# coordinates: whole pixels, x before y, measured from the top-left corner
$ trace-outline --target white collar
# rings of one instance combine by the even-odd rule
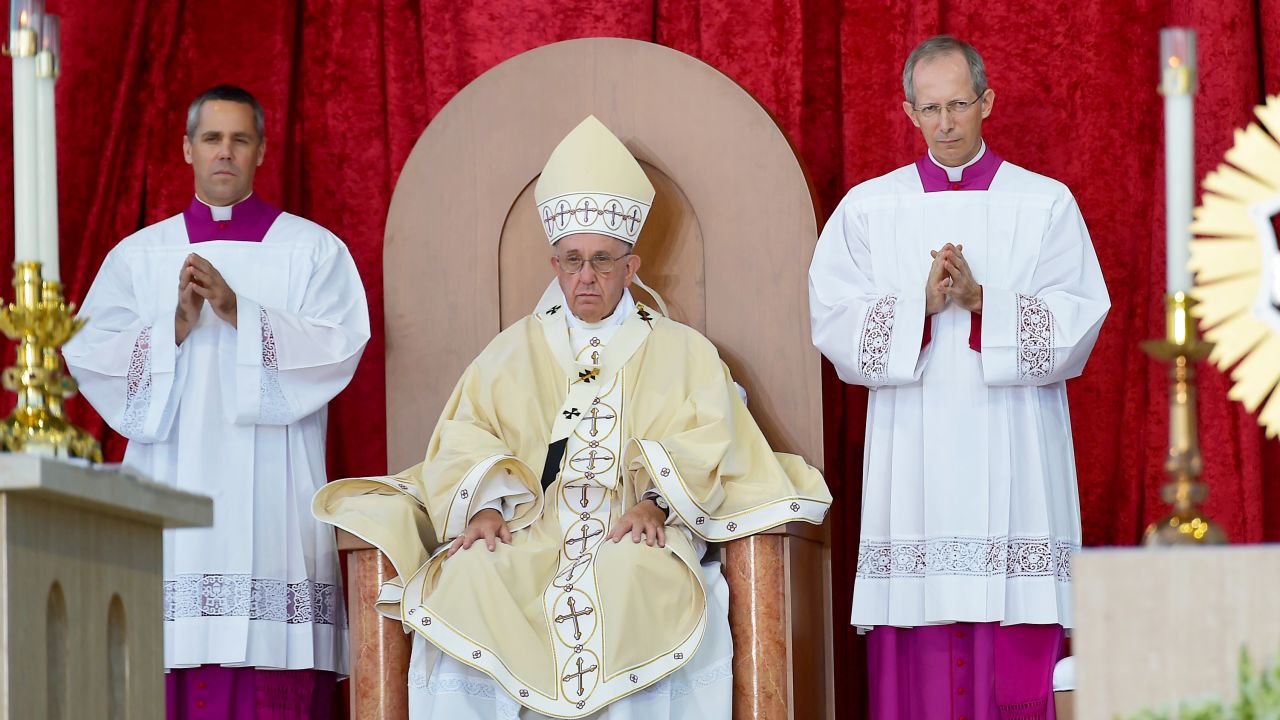
[[[623,295],[614,310],[610,315],[595,323],[589,323],[580,319],[570,311],[566,316],[566,320],[571,330],[587,330],[594,331],[620,325],[636,305],[628,289],[624,289]]]
[[[237,205],[251,197],[253,193],[251,192],[240,200],[229,205],[223,206],[219,206],[211,205],[202,200],[198,195],[195,196],[197,201],[209,208],[211,213],[211,217],[213,221],[228,221],[232,219],[233,212],[233,208]]]
[[[939,162],[934,156],[931,150],[928,151],[928,158],[935,164],[947,172],[948,178],[951,182],[959,182],[963,177],[963,170],[979,161],[986,152],[985,141],[980,141],[981,145],[978,153],[967,162],[960,166],[954,167],[946,166]]]

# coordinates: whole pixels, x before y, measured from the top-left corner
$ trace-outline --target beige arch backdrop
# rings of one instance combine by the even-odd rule
[[[810,341],[807,304],[807,269],[817,238],[817,221],[809,183],[789,141],[766,111],[736,83],[703,62],[663,46],[626,39],[594,38],[557,43],[526,52],[490,70],[460,91],[426,128],[402,170],[389,210],[384,247],[388,437],[388,465],[393,470],[419,463],[440,410],[464,368],[501,329],[530,312],[551,279],[550,252],[532,200],[532,187],[553,147],[587,115],[594,114],[617,135],[642,164],[657,189],[652,214],[636,247],[643,260],[640,276],[664,296],[672,317],[707,334],[748,393],[750,409],[776,450],[799,454],[820,469],[823,460],[820,358]],[[832,717],[829,544],[823,529],[798,523],[724,546],[735,648],[735,718],[817,718]],[[375,618],[370,607],[379,582],[392,571],[385,561],[348,536],[341,544],[350,551],[354,717],[402,718],[407,645],[397,624]]]

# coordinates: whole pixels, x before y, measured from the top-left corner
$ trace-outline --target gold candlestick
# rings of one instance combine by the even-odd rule
[[[1171,479],[1161,490],[1164,500],[1172,505],[1171,513],[1149,525],[1144,534],[1144,544],[1150,546],[1221,544],[1229,542],[1224,532],[1201,513],[1199,505],[1207,496],[1207,487],[1198,479],[1204,468],[1198,442],[1197,410],[1194,364],[1208,356],[1213,344],[1201,341],[1190,311],[1195,301],[1182,291],[1166,297],[1166,339],[1145,341],[1142,346],[1147,355],[1171,363],[1169,394],[1169,449],[1164,466]]]
[[[1,378],[4,388],[18,394],[18,401],[13,413],[0,424],[0,450],[85,458],[98,462],[103,461],[99,443],[85,431],[66,421],[63,410],[63,399],[74,394],[77,388],[73,379],[65,372],[59,348],[80,330],[85,321],[74,317],[75,306],[64,301],[59,283],[42,281],[40,262],[17,262],[14,267],[15,302],[0,309],[0,331],[19,342],[15,365],[5,369]]]

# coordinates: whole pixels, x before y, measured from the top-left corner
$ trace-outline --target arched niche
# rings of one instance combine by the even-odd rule
[[[720,72],[683,53],[648,43],[612,38],[593,38],[556,43],[524,53],[490,70],[456,95],[424,131],[400,174],[387,217],[384,253],[389,468],[394,470],[419,462],[436,418],[461,372],[498,331],[529,311],[552,278],[547,242],[533,208],[532,186],[554,146],[588,114],[594,114],[619,137],[647,170],[657,189],[653,214],[636,249],[645,261],[640,275],[667,298],[674,317],[706,333],[750,395],[752,412],[776,450],[798,453],[816,467],[822,464],[820,359],[808,336],[807,267],[816,243],[817,223],[810,189],[801,165],[783,132],[751,96]],[[574,77],[572,92],[554,79]]]

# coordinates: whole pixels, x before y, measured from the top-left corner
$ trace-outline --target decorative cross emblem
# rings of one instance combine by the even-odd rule
[[[647,310],[644,305],[637,303],[637,312],[639,317],[648,324],[651,329],[652,326],[652,321],[653,317]]]
[[[591,383],[599,374],[599,368],[594,369],[580,371],[579,376],[579,381],[587,383]]]
[[[581,536],[579,537],[568,539],[565,544],[567,545],[574,544],[581,542],[584,552],[587,547],[590,538],[601,535],[603,531],[599,529],[589,533],[590,527],[587,523],[581,526]]]
[[[562,307],[559,305],[555,305],[550,308],[546,313],[548,316],[556,314]]]
[[[600,415],[599,412],[598,407],[593,406],[589,417],[591,424],[590,435],[594,437],[598,434],[598,428],[597,424],[599,420],[606,420],[615,419],[616,416],[612,415]]]
[[[588,492],[591,487],[590,485],[568,485],[566,489],[581,489],[581,494],[580,505],[583,509],[589,507]]]
[[[562,411],[563,416],[567,419],[572,419],[581,415],[581,412],[576,408],[572,408],[568,411]]]
[[[557,624],[566,621],[571,621],[574,626],[574,639],[577,640],[581,639],[582,635],[579,624],[578,618],[584,616],[588,616],[595,612],[593,608],[589,606],[580,611],[576,609],[575,598],[569,598],[567,602],[569,609],[569,613],[558,616],[554,619]],[[566,677],[566,681],[570,678]]]
[[[574,578],[574,574],[576,570],[585,565],[589,564],[592,561],[590,556],[585,555],[573,561],[571,565],[558,573],[556,577],[562,579],[566,582],[572,582]],[[585,512],[583,515],[587,515]]]
[[[577,696],[581,697],[585,691],[583,679],[586,674],[596,671],[599,667],[594,664],[589,667],[583,667],[584,663],[583,658],[579,657],[576,660],[577,672],[568,674],[562,677],[562,681],[567,683],[576,679],[578,684]]]
[[[598,455],[597,449],[591,449],[587,458],[577,458],[571,461],[571,465],[574,465],[576,470],[585,460],[586,464],[586,470],[590,471],[595,470],[597,462],[607,461],[612,462],[612,454]]]

